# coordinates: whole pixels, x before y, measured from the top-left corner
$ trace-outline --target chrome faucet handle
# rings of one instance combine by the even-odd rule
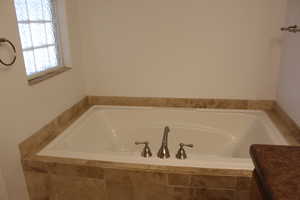
[[[141,151],[141,156],[147,158],[151,157],[152,155],[149,145],[149,142],[147,141],[143,142],[135,142],[136,145],[145,145],[142,152]]]
[[[188,144],[180,143],[179,145],[180,147],[176,155],[177,160],[178,159],[182,159],[182,160],[187,158],[186,152],[184,148],[184,147],[188,147],[192,148],[195,146],[192,144]]]

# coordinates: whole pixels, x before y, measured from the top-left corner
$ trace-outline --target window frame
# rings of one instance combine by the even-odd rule
[[[51,20],[30,20],[28,17],[28,20],[21,20],[19,21],[17,17],[18,30],[19,28],[19,24],[25,24],[29,25],[32,23],[39,23],[43,24],[50,23],[53,25],[54,29],[53,34],[54,34],[55,42],[53,45],[47,44],[39,46],[34,47],[34,46],[27,48],[23,48],[22,44],[22,54],[25,66],[26,74],[28,81],[36,79],[45,75],[47,75],[52,72],[59,71],[63,68],[65,67],[64,64],[64,57],[61,38],[60,23],[60,17],[57,10],[58,10],[57,5],[58,5],[56,0],[50,0],[52,12],[52,16]],[[56,48],[57,60],[57,66],[54,66],[39,72],[36,72],[32,74],[27,74],[27,71],[24,56],[24,52],[41,48],[50,47],[48,46],[53,46]],[[25,0],[26,3],[27,15],[29,14],[27,0]],[[21,40],[21,34],[19,29],[19,36]],[[30,30],[30,37],[32,37],[31,28]],[[16,7],[15,10],[16,12]],[[35,54],[34,57],[35,59]]]

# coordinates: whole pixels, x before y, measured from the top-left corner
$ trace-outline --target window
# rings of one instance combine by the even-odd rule
[[[56,17],[55,8],[55,0],[15,0],[15,5],[20,36],[22,45],[24,61],[25,61],[26,71],[27,75],[31,77],[42,72],[47,71],[54,68],[62,65],[62,60],[60,55],[58,37],[58,25]]]

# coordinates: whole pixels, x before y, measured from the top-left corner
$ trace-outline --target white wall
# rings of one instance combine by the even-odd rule
[[[27,195],[20,162],[20,158],[18,148],[18,144],[55,117],[60,113],[84,97],[84,92],[77,65],[71,70],[34,86],[28,86],[24,63],[20,53],[20,42],[18,36],[15,14],[12,0],[0,0],[0,37],[6,37],[13,41],[17,46],[19,52],[17,62],[11,70],[7,71],[0,71],[0,168],[2,169],[8,192],[9,200],[27,200]],[[4,52],[0,50],[0,56],[2,57]]]
[[[298,124],[300,127],[300,88],[299,90],[300,82],[300,33],[296,34],[290,33],[285,33],[283,43],[283,50],[281,68],[279,87],[278,98],[279,103],[283,108]],[[296,24],[300,26],[300,0],[288,0],[286,26],[294,25]]]
[[[73,8],[73,17],[76,21],[75,30],[79,31],[77,48],[81,50],[80,56],[85,76],[86,92],[91,95],[178,97],[214,98],[269,99],[275,99],[278,76],[281,38],[280,28],[283,24],[286,0],[228,0],[224,1],[216,0],[115,0],[111,1],[99,0],[75,0],[69,2]]]
[[[4,181],[2,170],[0,167],[0,200],[8,200],[7,189],[6,190],[6,185]]]

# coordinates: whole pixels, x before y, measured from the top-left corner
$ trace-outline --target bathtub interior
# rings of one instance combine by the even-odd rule
[[[75,152],[97,154],[109,154],[130,156],[139,154],[143,147],[134,145],[134,141],[148,141],[153,154],[155,154],[161,145],[162,134],[165,126],[169,126],[171,130],[169,134],[169,148],[172,155],[174,157],[179,147],[179,143],[193,144],[195,148],[186,148],[189,158],[194,159],[205,157],[211,157],[249,159],[249,148],[251,144],[281,144],[286,143],[280,135],[265,113],[261,111],[253,111],[189,109],[156,108],[126,107],[94,106],[62,134],[46,147],[40,154],[45,155],[51,151],[64,152]]]

